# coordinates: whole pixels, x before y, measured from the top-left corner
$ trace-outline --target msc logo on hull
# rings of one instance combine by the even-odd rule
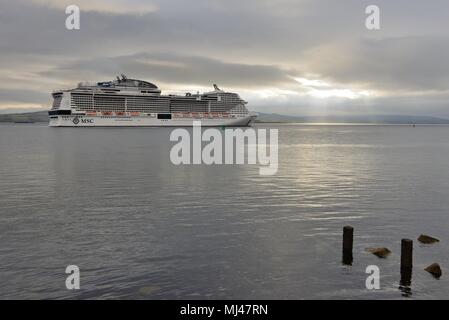
[[[92,124],[94,123],[93,119],[86,119],[82,118],[80,119],[79,117],[75,117],[72,121],[75,125],[79,124],[80,122],[84,124]]]

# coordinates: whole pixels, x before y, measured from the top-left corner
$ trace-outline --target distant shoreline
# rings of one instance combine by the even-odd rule
[[[410,127],[417,126],[415,127],[432,126],[449,126],[449,123],[417,123],[413,124],[403,123],[355,123],[348,122],[344,123],[330,122],[324,123],[302,122],[256,122],[251,124],[251,126],[265,125],[288,126],[399,126]],[[48,124],[48,121],[0,121],[0,125],[19,124],[24,125],[35,124]]]
[[[427,116],[386,115],[375,115],[331,116],[310,116],[306,117],[261,113],[259,111],[259,118],[253,123],[258,124],[295,125],[403,125],[407,126],[418,125],[449,125],[449,119]],[[48,122],[48,111],[39,111],[35,112],[20,113],[8,114],[0,114],[0,123],[44,123]]]
[[[288,125],[343,125],[351,125],[358,126],[356,125],[365,126],[369,125],[376,126],[389,126],[387,125],[396,126],[414,126],[412,125],[419,126],[448,126],[449,123],[382,123],[362,122],[254,122],[253,124],[265,124]]]

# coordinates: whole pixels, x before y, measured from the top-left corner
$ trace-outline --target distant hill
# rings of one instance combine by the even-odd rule
[[[256,121],[256,122],[265,123],[269,122],[273,123],[358,123],[381,124],[409,124],[413,123],[420,124],[449,124],[449,119],[435,117],[421,116],[388,115],[375,115],[335,116],[317,116],[307,117],[293,116],[277,114],[260,113]],[[0,122],[48,122],[48,111],[39,111],[37,112],[7,114],[0,114]]]
[[[48,111],[39,111],[37,112],[20,113],[8,114],[0,114],[0,122],[48,122]]]
[[[291,116],[276,114],[259,113],[259,115],[256,121],[259,122],[305,123],[358,123],[381,124],[410,124],[414,123],[419,124],[449,124],[449,119],[441,118],[437,117],[421,116],[393,115],[366,115],[344,116],[311,116],[307,117]]]

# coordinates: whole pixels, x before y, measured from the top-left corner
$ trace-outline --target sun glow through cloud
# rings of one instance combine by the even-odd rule
[[[302,78],[298,77],[291,77],[302,85],[306,86],[321,87],[330,87],[330,84],[329,84],[324,81],[316,79],[311,80],[311,79]]]
[[[294,80],[297,81],[306,92],[306,94],[312,97],[321,99],[334,97],[339,98],[355,99],[372,96],[372,93],[366,90],[355,90],[347,88],[338,88],[329,83],[319,79],[309,79],[305,78],[293,77]]]
[[[311,89],[308,94],[314,97],[319,98],[328,98],[335,97],[351,99],[355,99],[363,97],[367,97],[371,94],[367,91],[353,91],[349,89],[337,89],[323,90]]]

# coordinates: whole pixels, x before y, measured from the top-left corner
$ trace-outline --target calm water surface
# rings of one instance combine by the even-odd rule
[[[191,299],[345,299],[349,298],[370,299],[403,298],[399,285],[400,238],[415,238],[423,232],[441,239],[439,244],[426,246],[416,243],[411,298],[447,298],[449,294],[449,232],[449,126],[301,126],[291,125],[273,126],[279,129],[279,170],[276,176],[260,176],[258,166],[217,166],[195,165],[173,166],[169,160],[171,128],[49,128],[43,124],[2,124],[0,128],[0,299],[80,298]],[[341,265],[341,228],[347,224],[355,226],[354,264],[349,268]],[[71,263],[81,268],[81,290],[75,292],[65,289],[65,269]],[[365,290],[365,268],[373,263],[381,269],[381,289],[376,291]],[[366,247],[385,246],[393,250],[388,259],[380,259],[364,251]],[[434,262],[442,264],[443,276],[439,281],[434,279],[422,269]]]

